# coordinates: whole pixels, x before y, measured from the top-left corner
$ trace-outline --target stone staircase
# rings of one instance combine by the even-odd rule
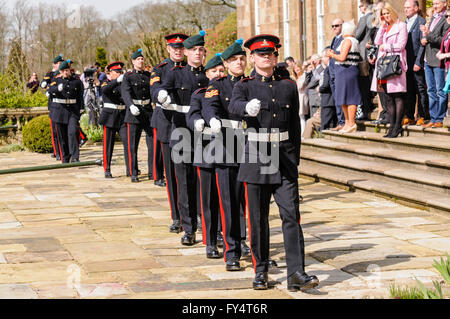
[[[327,182],[343,186],[352,191],[360,190],[398,201],[404,204],[432,211],[450,212],[450,132],[448,128],[436,129],[424,129],[418,126],[405,126],[405,136],[392,139],[381,137],[387,132],[389,125],[376,125],[360,121],[358,125],[358,131],[354,133],[342,133],[330,131],[322,132],[323,138],[307,139],[302,142],[300,169],[300,176],[312,178],[317,181]]]

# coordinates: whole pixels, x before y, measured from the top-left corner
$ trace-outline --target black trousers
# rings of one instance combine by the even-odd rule
[[[321,130],[325,130],[337,126],[337,120],[336,109],[334,105],[330,106],[325,106],[321,107]]]
[[[241,248],[240,244],[242,236],[241,231],[241,222],[243,213],[241,213],[242,208],[243,184],[237,180],[239,167],[233,167],[217,166],[215,170],[217,183],[217,188],[219,196],[222,230],[224,241],[224,257],[225,261],[229,260],[232,258],[241,258]],[[243,228],[245,229],[245,218]]]
[[[202,221],[203,243],[208,246],[213,246],[217,245],[218,222],[219,218],[219,204],[215,171],[214,168],[204,168],[196,167],[200,191],[200,204]]]
[[[390,120],[390,128],[397,129],[401,128],[404,115],[405,115],[405,108],[406,94],[402,92],[391,93],[387,93],[387,84],[382,85],[384,92],[384,96],[386,104],[386,107],[388,111]]]
[[[87,139],[86,135],[81,128],[80,126],[79,133],[79,138],[80,140],[85,139]]]
[[[164,179],[164,167],[162,155],[162,151],[161,146],[157,139],[157,129],[153,127],[153,136],[146,135],[147,148],[151,142],[152,144],[152,161],[148,163],[150,165],[152,162],[152,166],[149,166],[149,177],[152,177],[154,181]]]
[[[57,136],[60,152],[62,163],[69,163],[70,159],[75,160],[79,160],[79,129],[80,131],[79,123],[79,119],[71,115],[67,124],[60,123],[56,123],[56,128]]]
[[[429,109],[429,103],[425,75],[423,68],[420,71],[416,72],[409,68],[406,74],[407,78],[407,92],[406,98],[405,113],[406,117],[410,119],[414,119],[414,117],[416,102],[417,100],[418,109],[418,113],[420,117],[426,120],[430,120]]]
[[[372,94],[370,90],[371,81],[371,77],[367,76],[359,76],[358,79],[360,89],[362,98],[362,104],[361,106],[364,118],[368,118],[373,109],[373,104],[371,100],[372,96]]]
[[[52,144],[53,150],[53,155],[54,153],[55,157],[60,158],[61,155],[58,141],[57,136],[56,122],[52,121],[51,117],[50,119],[51,125]]]
[[[190,163],[174,163],[176,179],[177,179],[178,208],[180,214],[181,224],[186,234],[187,233],[193,233],[197,231],[197,178],[194,166]]]
[[[149,138],[146,138],[148,154],[148,162],[149,176],[153,169],[153,132],[150,126],[138,124],[127,123],[127,134],[128,152],[131,175],[138,176],[138,148],[142,132],[144,130]]]
[[[122,141],[124,150],[124,156],[126,167],[126,174],[130,176],[129,165],[128,147],[127,140],[127,127],[125,123],[123,123],[120,128],[120,129],[103,126],[104,130],[103,135],[103,163],[105,172],[111,172],[111,162],[114,149],[116,132],[118,133]]]
[[[168,143],[159,142],[162,152],[163,163],[166,179],[166,185],[168,196],[171,212],[171,216],[172,220],[180,220],[180,215],[178,207],[178,198],[177,183],[174,164],[171,157],[171,150]]]
[[[271,196],[273,193],[275,201],[279,207],[279,211],[282,222],[282,227],[287,267],[287,275],[288,277],[297,271],[304,272],[304,239],[300,220],[298,186],[298,181],[289,181],[283,175],[281,184],[273,185],[264,185],[244,183],[245,188],[249,226],[250,245],[251,249],[254,268],[256,273],[268,271],[269,248],[269,209]]]

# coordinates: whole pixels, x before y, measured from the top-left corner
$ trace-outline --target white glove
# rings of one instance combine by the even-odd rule
[[[63,91],[63,85],[61,82],[58,86],[58,91],[61,92]]]
[[[41,88],[45,89],[47,85],[47,83],[48,82],[44,81],[42,82],[41,83]]]
[[[258,114],[260,110],[261,105],[261,101],[257,99],[252,99],[251,101],[247,103],[245,109],[249,116],[254,117],[256,117]]]
[[[195,130],[200,132],[203,131],[203,130],[205,126],[205,121],[203,119],[198,119],[200,120],[196,120],[194,123]]]
[[[158,97],[157,96],[159,103],[164,104],[165,104],[165,103],[168,97],[170,100],[170,96],[169,98],[168,93],[166,90],[161,90],[160,92],[159,90]]]
[[[221,130],[221,121],[215,118],[212,118],[209,123],[209,124],[211,128],[212,133],[219,133]]]
[[[47,97],[48,99],[50,96],[50,95],[47,91],[45,94]]]
[[[124,80],[123,79],[124,75],[122,74],[117,78],[117,82],[120,83]]]
[[[131,105],[130,107],[130,111],[132,115],[136,116],[140,115],[140,112],[138,107],[134,105]]]

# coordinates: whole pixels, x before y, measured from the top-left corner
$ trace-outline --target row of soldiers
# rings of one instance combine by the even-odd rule
[[[218,258],[217,240],[218,222],[220,217],[224,239],[224,257],[227,272],[242,270],[239,261],[242,256],[242,232],[247,214],[251,253],[255,274],[253,289],[268,289],[268,271],[271,260],[269,254],[269,208],[272,195],[279,208],[286,254],[288,289],[292,291],[316,287],[319,282],[316,276],[307,276],[305,269],[303,232],[300,223],[298,184],[298,167],[300,156],[300,124],[298,112],[298,91],[295,83],[274,72],[280,45],[279,37],[271,35],[258,35],[247,40],[244,45],[250,52],[250,61],[256,66],[251,77],[244,77],[248,57],[240,39],[221,53],[216,55],[203,66],[206,54],[204,32],[191,36],[178,33],[166,36],[169,57],[150,72],[144,71],[145,59],[141,49],[132,54],[133,71],[122,74],[123,62],[113,62],[107,67],[111,77],[103,88],[104,105],[99,123],[104,125],[104,147],[105,177],[111,177],[110,164],[115,133],[119,132],[124,145],[127,172],[133,182],[138,182],[137,149],[142,131],[146,132],[150,166],[155,180],[164,179],[163,173],[156,174],[158,147],[160,148],[173,223],[170,227],[171,232],[185,231],[180,241],[184,245],[194,245],[197,226],[197,204],[201,209],[203,238],[207,258]],[[244,136],[244,159],[236,152],[238,136]],[[265,161],[266,152],[277,155],[278,165]],[[184,132],[189,132],[188,148],[178,148],[185,137]],[[54,89],[49,91],[54,95],[53,100],[67,91]],[[214,154],[203,152],[213,142]],[[76,96],[67,93],[66,99],[70,100]],[[255,154],[257,161],[248,159]],[[58,87],[60,79],[53,85]],[[207,155],[198,157],[198,153]]]

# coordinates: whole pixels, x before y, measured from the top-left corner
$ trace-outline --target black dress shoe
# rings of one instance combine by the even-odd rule
[[[251,256],[251,251],[247,244],[246,244],[245,240],[241,240],[241,253],[242,257],[246,257]]]
[[[112,174],[110,173],[112,172],[106,172],[104,174],[106,179],[107,178],[113,178]]]
[[[181,231],[181,227],[180,220],[174,220],[172,225],[169,227],[169,231],[172,233],[180,233]]]
[[[88,141],[87,137],[86,139],[81,139],[79,146],[80,148]]]
[[[136,176],[131,176],[131,182],[135,183],[140,182],[139,178]]]
[[[277,268],[278,266],[275,260],[271,259],[270,260],[269,258],[268,263],[269,268]]]
[[[164,179],[161,179],[154,181],[154,183],[156,186],[165,187],[166,185],[166,183]]]
[[[80,162],[79,159],[72,159],[71,162],[74,163]]]
[[[186,245],[190,246],[195,244],[196,239],[195,238],[195,233],[185,233],[183,237],[181,239],[181,243],[182,245]]]
[[[319,283],[319,279],[315,276],[310,276],[305,273],[302,274],[299,270],[292,275],[288,277],[287,282],[287,287],[289,291],[307,290],[316,287]]]
[[[253,282],[253,289],[258,290],[264,290],[268,289],[268,276],[267,272],[260,272],[256,274],[256,275]]]
[[[224,245],[224,241],[223,236],[221,232],[218,232],[217,235],[217,246],[219,247],[223,247]]]
[[[210,259],[215,259],[220,258],[219,252],[217,246],[207,246],[206,249],[206,257]]]
[[[238,259],[237,258],[233,258],[231,259],[226,261],[226,271],[240,271],[241,269],[240,263]]]

